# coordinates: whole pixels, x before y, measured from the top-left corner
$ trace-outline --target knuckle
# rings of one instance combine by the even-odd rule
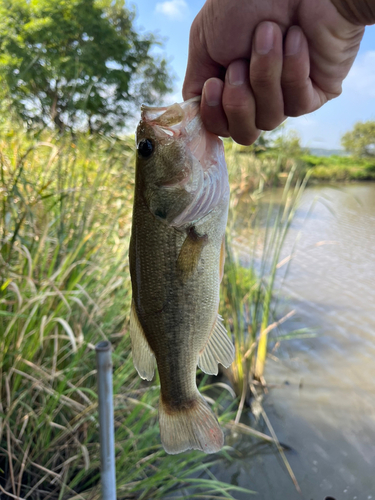
[[[208,115],[204,112],[202,115],[202,120],[206,130],[210,132],[219,136],[225,137],[229,136],[227,120],[219,116],[213,115]]]
[[[239,102],[235,102],[233,101],[231,102],[223,102],[223,106],[226,114],[232,116],[236,116],[244,117],[248,116],[249,112],[249,107],[243,103]]]
[[[309,102],[304,102],[302,99],[298,101],[295,100],[291,102],[285,102],[284,107],[284,112],[286,116],[293,117],[298,117],[309,113],[315,110],[307,103]]]
[[[229,137],[230,134],[229,133],[228,129],[225,125],[219,124],[215,124],[211,122],[209,126],[206,126],[206,129],[210,132],[221,137]]]
[[[285,112],[286,116],[291,117],[298,117],[309,113],[309,111],[304,109],[305,108],[290,107],[286,107]]]
[[[265,131],[270,131],[275,129],[276,128],[284,121],[285,117],[283,115],[282,119],[281,117],[266,117],[268,118],[260,117],[260,118],[256,120],[256,125],[258,129]]]
[[[184,100],[187,100],[189,97],[189,85],[185,78],[185,81],[183,82],[182,91],[182,95]]]
[[[236,131],[232,133],[231,132],[231,136],[235,142],[244,146],[248,146],[254,143],[259,136],[260,135],[260,131],[256,129],[252,130],[247,132],[241,131],[242,132]]]
[[[260,133],[257,129],[254,122],[254,104],[248,95],[241,94],[241,96],[237,95],[235,100],[231,94],[223,97],[223,108],[228,121],[229,128],[229,132],[234,141],[242,145],[251,145],[256,140]]]
[[[340,84],[336,86],[326,90],[327,89],[322,89],[322,90],[324,93],[327,100],[331,100],[336,98],[340,96],[342,92],[342,88],[341,84]]]
[[[208,47],[206,36],[205,28],[202,16],[202,12],[199,12],[192,23],[190,30],[189,38],[189,42],[190,48],[197,50],[199,54],[202,49],[207,50],[207,45]]]
[[[288,73],[282,75],[281,82],[282,87],[286,87],[296,89],[303,89],[306,85],[306,79],[300,79],[302,78],[297,76],[299,75],[292,74],[288,74]]]
[[[286,116],[293,117],[297,117],[314,111],[309,95],[310,95],[309,86],[307,81],[301,82],[301,80],[296,79],[293,81],[285,82],[284,80],[282,83],[282,87],[284,99],[284,112]]]
[[[193,21],[190,28],[190,40],[194,42],[198,37],[199,42],[200,40],[201,42],[202,32],[202,25],[201,20],[199,15],[197,15]]]
[[[264,70],[262,71],[250,71],[250,78],[251,86],[258,89],[267,90],[274,87],[276,78],[272,70]]]

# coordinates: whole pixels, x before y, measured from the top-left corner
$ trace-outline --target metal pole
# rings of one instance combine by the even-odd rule
[[[103,500],[116,500],[115,454],[114,443],[114,424],[113,401],[112,376],[111,343],[107,341],[101,341],[96,346],[97,379],[98,387],[99,411],[100,441],[101,471],[102,495]]]

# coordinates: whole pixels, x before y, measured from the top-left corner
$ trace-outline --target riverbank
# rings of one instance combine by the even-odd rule
[[[298,183],[307,175],[309,184],[332,183],[340,185],[350,182],[363,181],[375,181],[375,159],[333,155],[328,157],[318,156],[308,154],[301,147],[275,147],[259,148],[252,146],[247,147],[241,146],[228,139],[224,140],[231,190],[231,194],[236,200],[250,198],[255,205],[265,191],[277,187],[284,186],[290,173],[293,172],[293,183]]]
[[[309,155],[301,155],[301,161],[305,164],[306,168],[311,169],[311,175],[310,180],[313,181],[325,182],[329,181],[334,182],[357,181],[375,181],[375,158],[371,160],[369,159],[339,156],[321,157]]]

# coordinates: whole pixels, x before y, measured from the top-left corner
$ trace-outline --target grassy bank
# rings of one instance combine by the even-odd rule
[[[285,184],[289,172],[294,168],[302,175],[309,172],[310,182],[338,182],[361,181],[375,181],[375,158],[366,158],[362,157],[333,155],[329,156],[316,156],[299,146],[299,140],[293,137],[289,139],[283,139],[279,138],[263,146],[255,145],[248,147],[240,146],[229,140],[225,140],[227,158],[231,156],[236,159],[237,166],[232,172],[232,184],[237,190],[242,189],[248,193],[254,191],[259,185],[259,181],[262,177],[261,186],[268,187]]]
[[[27,136],[19,131],[8,129],[0,137],[0,239],[0,386],[1,396],[0,419],[0,490],[18,498],[30,499],[99,498],[99,446],[94,344],[108,338],[114,346],[114,400],[116,427],[116,455],[118,498],[165,498],[177,491],[185,496],[232,498],[232,493],[238,488],[215,481],[208,473],[213,461],[225,459],[226,454],[212,458],[196,452],[173,457],[166,455],[160,444],[157,411],[159,392],[157,379],[152,385],[142,383],[133,368],[128,333],[130,286],[127,254],[129,239],[134,172],[133,141],[81,138],[74,141],[69,137]],[[230,406],[223,412],[221,394],[213,407],[223,424],[232,417]]]
[[[309,155],[304,155],[300,157],[308,169],[311,169],[311,179],[317,181],[332,181],[336,182],[349,181],[375,181],[375,160],[340,156],[320,157]]]

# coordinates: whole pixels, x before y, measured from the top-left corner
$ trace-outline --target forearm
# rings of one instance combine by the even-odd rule
[[[356,24],[365,26],[375,24],[375,0],[331,0],[334,5],[340,14],[349,21]]]

